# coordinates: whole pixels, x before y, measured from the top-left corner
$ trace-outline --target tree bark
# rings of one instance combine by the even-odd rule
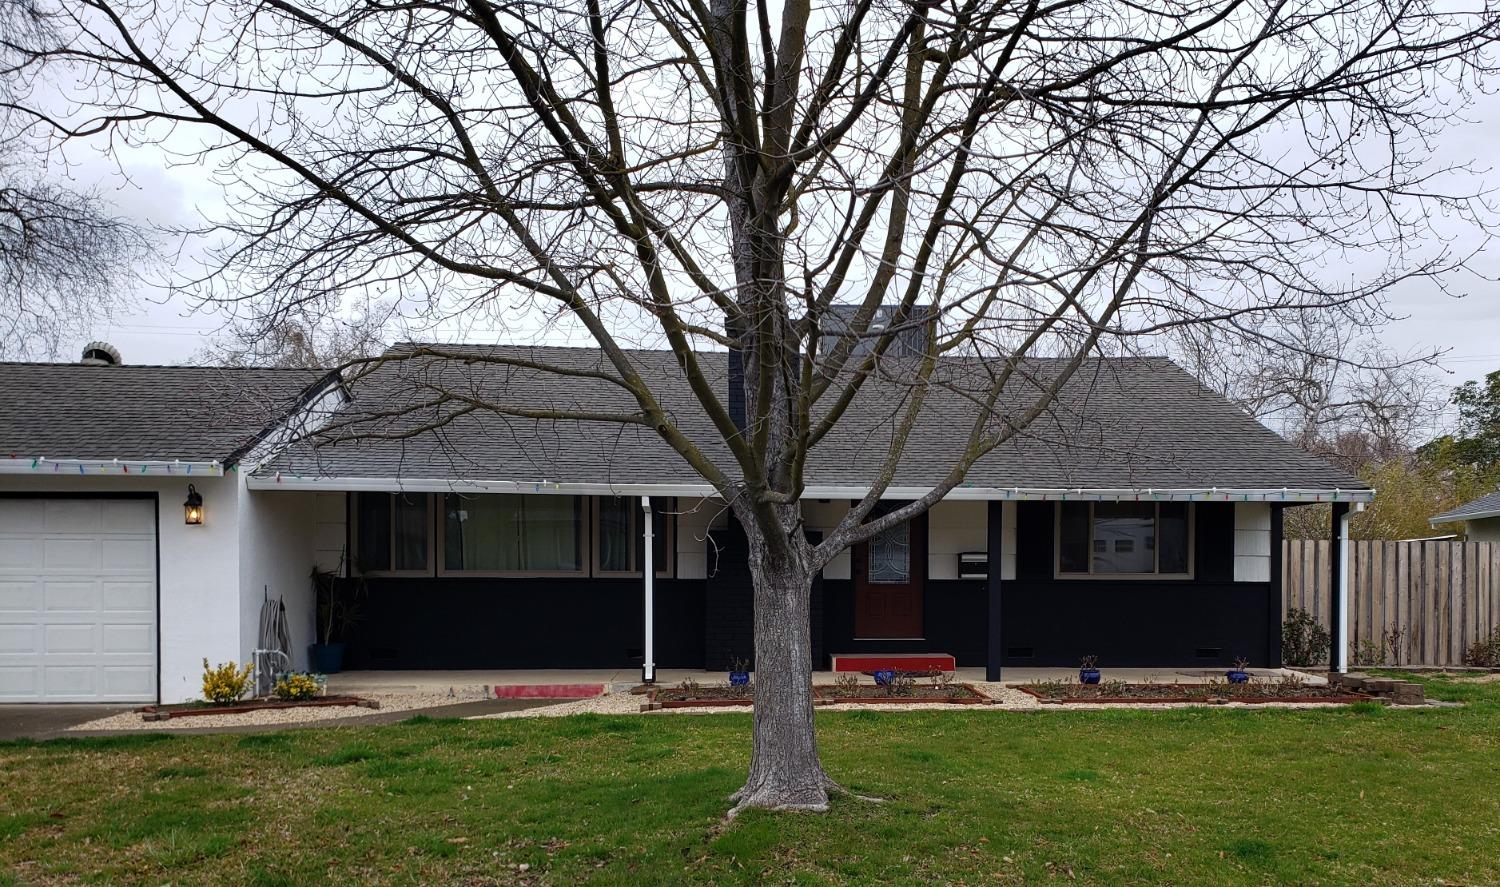
[[[743,788],[734,795],[733,815],[746,808],[823,811],[828,807],[829,790],[838,788],[821,767],[813,722],[810,614],[811,574],[805,545],[771,546],[753,523],[745,528],[754,593],[755,671],[753,750],[748,778]]]

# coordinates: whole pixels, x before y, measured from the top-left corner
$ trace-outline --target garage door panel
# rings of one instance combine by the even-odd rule
[[[35,580],[0,580],[0,615],[9,617],[24,614],[34,615],[41,612],[44,598],[43,583]]]
[[[113,698],[137,700],[154,696],[155,680],[155,668],[133,666],[101,667],[102,689],[103,694]]]
[[[35,572],[42,567],[42,540],[38,538],[13,537],[0,535],[0,575]]]
[[[99,609],[100,587],[96,580],[45,580],[43,594],[45,609],[48,613],[82,612],[93,613]]]
[[[0,507],[0,534],[13,533],[33,533],[44,526],[45,514],[45,504],[43,500],[10,500],[4,507]]]
[[[153,654],[155,646],[154,632],[151,625],[137,624],[106,624],[101,627],[100,652],[108,654]]]
[[[136,499],[105,500],[102,505],[100,522],[102,532],[110,533],[140,534],[143,527],[148,528],[154,525],[156,517],[154,503],[149,500]]]
[[[41,695],[40,667],[31,665],[10,665],[0,664],[0,701],[32,701]]]
[[[50,572],[69,572],[90,573],[99,570],[101,566],[100,555],[101,541],[96,538],[48,537],[43,539],[43,553],[42,568]]]
[[[155,569],[155,544],[150,538],[107,538],[102,542],[101,551],[102,559],[101,568],[111,573],[140,572],[144,573]]]
[[[100,643],[98,626],[91,624],[46,624],[43,629],[44,643],[44,652],[49,655],[64,654],[89,654],[98,652]]]
[[[152,500],[118,499],[0,499],[0,702],[152,701],[157,694],[157,601],[155,510]]]
[[[154,611],[156,604],[156,591],[154,582],[147,580],[107,581],[100,583],[101,609],[110,612],[135,611]]]
[[[35,623],[18,624],[14,623],[0,623],[0,655],[21,654],[38,655],[42,652],[41,635],[42,627]]]
[[[61,666],[43,665],[42,670],[43,693],[50,698],[93,698],[99,695],[100,687],[97,678],[98,667],[88,665],[73,665]]]
[[[103,502],[99,500],[79,499],[54,499],[43,500],[45,504],[44,521],[41,529],[49,533],[69,533],[98,534],[101,529],[101,514]]]

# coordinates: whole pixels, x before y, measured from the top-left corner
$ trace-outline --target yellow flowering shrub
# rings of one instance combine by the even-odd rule
[[[241,669],[233,662],[223,663],[214,668],[204,657],[203,694],[204,698],[212,703],[224,704],[231,703],[241,698],[249,688],[252,670],[251,665],[247,664]]]
[[[279,699],[288,700],[301,700],[315,698],[322,688],[316,676],[302,672],[295,672],[282,675],[274,685],[274,693]]]

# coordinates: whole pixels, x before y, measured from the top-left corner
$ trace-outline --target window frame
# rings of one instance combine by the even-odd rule
[[[589,497],[590,523],[589,546],[589,568],[591,576],[597,578],[644,578],[639,563],[632,570],[618,571],[602,570],[599,565],[602,508],[599,503],[606,498],[618,498],[631,500],[634,506],[630,511],[630,535],[635,539],[643,541],[641,522],[642,513],[638,496],[627,496],[615,497],[595,496]],[[664,522],[665,548],[667,555],[665,564],[653,564],[655,579],[674,578],[676,557],[675,540],[675,525],[676,497],[650,497],[664,503],[666,507],[660,512]],[[640,545],[630,547],[632,561],[636,559],[640,551]],[[653,513],[659,511],[653,503]]]
[[[465,578],[576,578],[589,576],[589,564],[592,554],[587,551],[579,551],[579,566],[577,570],[496,570],[458,569],[448,568],[446,564],[446,498],[450,493],[443,493],[443,517],[438,523],[438,549],[444,557],[435,563],[438,577]],[[560,497],[580,502],[578,517],[578,538],[580,546],[592,548],[592,540],[588,531],[591,510],[590,497],[568,494]],[[450,495],[476,497],[504,494],[454,492]],[[528,494],[508,494],[524,496]]]
[[[1194,579],[1196,564],[1196,502],[1186,502],[1187,546],[1187,572],[1159,573],[1161,548],[1160,541],[1160,501],[1151,501],[1155,512],[1155,531],[1158,542],[1154,549],[1154,558],[1158,571],[1146,573],[1103,573],[1094,571],[1094,533],[1096,500],[1090,500],[1088,519],[1089,535],[1087,546],[1089,568],[1087,572],[1065,572],[1061,570],[1061,534],[1063,501],[1055,502],[1053,510],[1053,579],[1058,580],[1108,581],[1113,580],[1139,581],[1144,580],[1189,581]]]
[[[428,493],[409,493],[385,491],[352,491],[349,512],[349,535],[355,555],[351,562],[351,574],[373,578],[394,577],[432,577],[437,564],[435,542],[436,530],[434,526],[435,514],[434,494]],[[363,569],[360,559],[362,554],[359,550],[361,511],[358,497],[384,495],[391,499],[392,504],[389,511],[387,536],[390,555],[390,563],[394,563],[396,550],[396,510],[393,499],[397,496],[425,497],[427,502],[426,567],[417,569]]]

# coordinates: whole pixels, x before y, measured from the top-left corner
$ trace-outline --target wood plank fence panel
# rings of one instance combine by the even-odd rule
[[[1350,542],[1349,576],[1350,590],[1348,619],[1351,662],[1357,664],[1461,665],[1466,648],[1500,628],[1500,544],[1488,542],[1359,540]],[[1333,599],[1330,566],[1334,553],[1328,540],[1283,540],[1283,609],[1302,608],[1326,628]]]

